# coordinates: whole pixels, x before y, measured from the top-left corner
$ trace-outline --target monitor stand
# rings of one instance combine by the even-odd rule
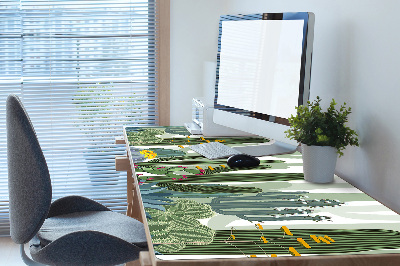
[[[243,146],[237,146],[239,147],[232,146],[234,149],[243,153],[257,157],[264,156],[272,155],[287,154],[293,153],[297,151],[297,146],[292,145],[277,141],[273,140],[269,141],[271,142],[255,145]]]

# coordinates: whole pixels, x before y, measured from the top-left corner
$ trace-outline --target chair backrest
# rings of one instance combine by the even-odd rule
[[[7,133],[8,178],[9,194],[10,232],[13,241],[18,244],[26,243],[35,236],[42,225],[49,211],[52,195],[51,180],[46,162],[35,132],[28,115],[19,98],[15,95],[10,95],[7,100],[6,109]]]

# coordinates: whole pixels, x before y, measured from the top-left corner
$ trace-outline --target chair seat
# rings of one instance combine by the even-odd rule
[[[134,219],[122,214],[110,211],[84,211],[82,212],[76,212],[52,217],[45,220],[43,225],[37,234],[42,246],[44,246],[68,234],[81,231],[96,231],[114,236],[136,245],[136,246],[145,248],[147,245],[144,227],[142,223]]]

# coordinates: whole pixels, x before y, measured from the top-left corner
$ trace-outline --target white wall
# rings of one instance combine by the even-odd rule
[[[183,125],[183,123],[191,121],[191,101],[193,97],[199,97],[204,96],[203,90],[204,76],[204,66],[205,62],[216,62],[218,39],[218,28],[220,15],[224,14],[224,7],[225,1],[213,0],[171,0],[171,60],[170,64],[171,68],[171,79],[170,83],[171,97],[171,125]]]
[[[396,211],[400,212],[400,124],[397,116],[400,112],[400,90],[399,86],[400,82],[400,32],[398,28],[400,17],[397,12],[400,8],[400,1],[392,0],[338,0],[332,1],[310,0],[223,0],[219,1],[171,0],[171,14],[177,15],[171,23],[171,84],[172,98],[182,94],[182,100],[172,99],[171,120],[173,124],[180,124],[190,120],[190,98],[202,94],[202,65],[204,61],[215,60],[218,29],[218,16],[222,14],[255,13],[291,11],[313,11],[316,17],[311,89],[311,99],[318,95],[325,100],[325,106],[334,97],[339,103],[346,102],[352,107],[353,112],[350,116],[350,126],[358,131],[361,145],[359,148],[348,148],[343,157],[338,160],[337,170],[338,174]]]

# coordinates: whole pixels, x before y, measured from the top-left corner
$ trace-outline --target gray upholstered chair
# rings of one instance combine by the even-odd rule
[[[101,204],[86,198],[78,196],[70,196],[58,199],[51,204],[52,194],[52,189],[49,171],[34,129],[26,112],[18,96],[10,95],[7,100],[7,135],[8,167],[11,237],[14,242],[21,245],[21,254],[25,263],[33,265],[41,265],[40,263],[55,265],[109,265],[118,264],[137,259],[140,251],[148,249],[143,224],[136,220],[110,210]],[[34,261],[27,257],[24,251],[24,244],[30,241],[30,252]]]

